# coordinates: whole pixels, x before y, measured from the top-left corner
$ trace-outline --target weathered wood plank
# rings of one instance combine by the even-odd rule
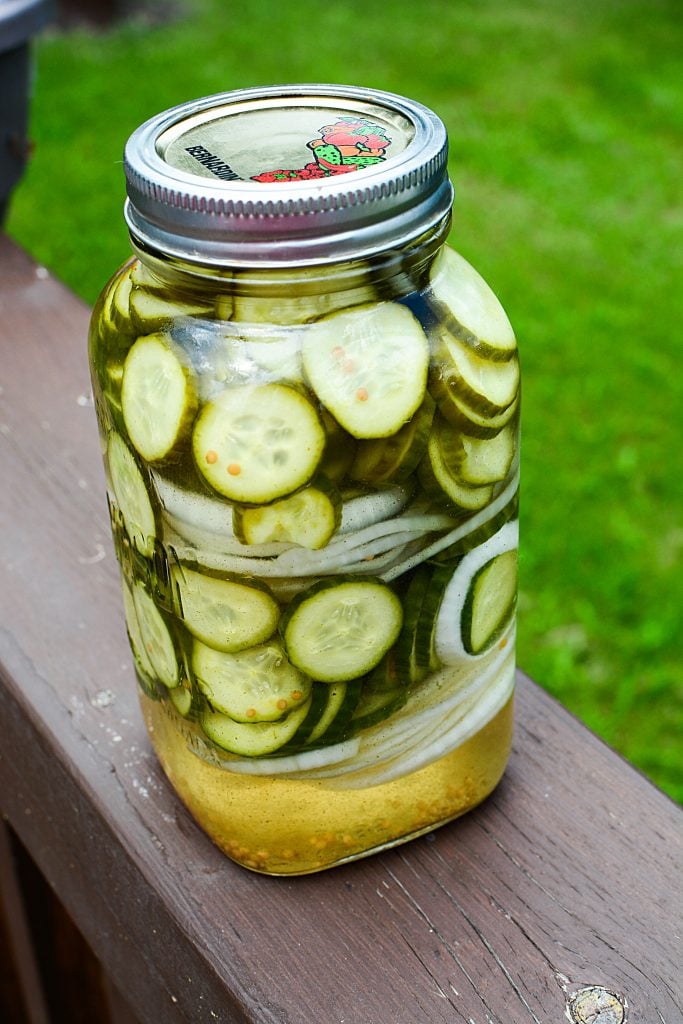
[[[491,800],[461,821],[394,851],[322,875],[284,881],[251,875],[226,860],[196,827],[165,781],[148,745],[138,709],[124,632],[117,574],[109,537],[98,442],[89,393],[85,340],[88,310],[7,240],[0,242],[0,474],[0,566],[0,688],[4,735],[0,753],[0,805],[141,1022],[257,1022],[261,1024],[439,1024],[544,1024],[565,1019],[566,1000],[585,985],[602,985],[628,1000],[630,1024],[680,1024],[682,1016],[676,931],[680,912],[680,816],[666,798],[521,675],[517,738],[509,772]]]

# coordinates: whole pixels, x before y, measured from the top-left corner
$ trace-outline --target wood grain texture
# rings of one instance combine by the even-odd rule
[[[102,468],[87,371],[87,309],[7,240],[0,241],[0,567],[0,693],[4,738],[0,748],[0,806],[143,1024],[187,1022],[237,1024],[552,1024],[565,1020],[566,999],[584,985],[603,985],[628,1001],[628,1024],[682,1024],[680,977],[681,818],[670,801],[528,680],[520,675],[515,749],[505,780],[485,805],[462,820],[393,851],[315,876],[285,880],[251,875],[221,856],[180,805],[152,755],[140,715],[124,629],[117,570],[109,537]]]

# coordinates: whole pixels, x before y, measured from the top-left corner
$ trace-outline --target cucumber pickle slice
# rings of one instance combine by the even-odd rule
[[[154,671],[154,675],[169,689],[176,687],[179,683],[179,667],[174,645],[169,631],[159,610],[151,597],[140,583],[136,583],[133,588],[133,600],[144,648]]]
[[[354,679],[372,670],[397,639],[403,620],[403,612],[400,600],[389,587],[377,580],[348,579],[341,582],[325,581],[315,585],[294,600],[283,617],[281,628],[287,653],[292,663],[314,679],[324,682],[335,682]]]
[[[148,462],[157,462],[165,458],[188,431],[197,407],[197,398],[190,374],[173,350],[170,338],[161,332],[138,338],[129,351],[123,367],[122,396],[123,419],[131,441],[140,455]]]
[[[295,734],[306,718],[311,702],[310,697],[303,705],[279,721],[269,722],[241,723],[220,712],[204,712],[199,723],[207,737],[218,746],[227,751],[244,757],[259,757],[276,751],[287,743]]]
[[[235,507],[233,511],[233,524],[235,535],[243,542],[250,545],[276,542],[289,543],[314,550],[324,547],[338,528],[341,520],[342,501],[339,492],[330,484],[321,478],[316,483],[270,505],[242,509]]]
[[[514,401],[518,392],[520,375],[518,358],[513,357],[503,363],[483,359],[464,343],[446,331],[442,330],[437,334],[435,358],[435,367],[441,387],[437,382],[437,390],[451,390],[468,406],[482,416],[497,416],[504,412]]]
[[[303,362],[306,375],[320,401],[349,433],[358,438],[378,438],[393,435],[411,418],[423,401],[426,385],[429,354],[427,339],[419,322],[405,306],[384,302],[331,315],[308,326],[305,331],[302,346]]]
[[[219,652],[196,640],[193,645],[192,666],[200,690],[204,693],[213,709],[239,722],[252,723],[275,721],[283,718],[306,703],[311,693],[312,682],[294,667],[287,658],[280,644],[276,641],[237,653]]]
[[[503,307],[493,292],[483,279],[466,260],[448,246],[444,246],[435,260],[430,273],[430,289],[429,298],[451,332],[455,334],[483,358],[498,361],[505,361],[513,356],[517,347],[514,333]]]
[[[469,653],[478,654],[489,648],[501,634],[511,615],[515,605],[517,589],[517,551],[509,551],[495,557],[482,568],[472,580],[465,603],[462,616],[463,632],[463,644]]]
[[[131,541],[140,553],[150,557],[154,550],[156,535],[156,523],[153,509],[142,473],[133,455],[119,434],[112,431],[109,435],[107,446],[107,460],[115,499],[121,513],[125,529]]]
[[[193,433],[193,451],[198,470],[215,491],[239,503],[256,504],[271,502],[298,489],[312,478],[324,450],[325,434],[317,412],[305,396],[293,388],[279,383],[228,389],[206,404],[196,420]]]
[[[517,572],[518,522],[514,520],[507,523],[485,542],[469,552],[455,568],[445,588],[437,616],[434,644],[435,656],[445,665],[459,664],[464,660],[484,654],[500,636],[511,620],[516,600]]]
[[[272,635],[276,628],[279,616],[279,606],[265,588],[213,577],[183,567],[172,572],[179,614],[192,635],[218,651],[234,652],[263,643]]]

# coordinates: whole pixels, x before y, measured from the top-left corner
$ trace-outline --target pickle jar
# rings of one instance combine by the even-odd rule
[[[112,277],[95,306],[90,335],[90,356],[115,550],[121,567],[123,604],[146,727],[164,771],[195,819],[229,857],[255,871],[277,875],[309,873],[390,847],[458,817],[488,796],[504,772],[512,735],[517,552],[519,362],[513,330],[499,301],[477,272],[446,243],[452,204],[445,126],[429,108],[391,93],[349,87],[305,85],[244,90],[200,99],[155,116],[133,134],[126,145],[127,221],[134,255]]]

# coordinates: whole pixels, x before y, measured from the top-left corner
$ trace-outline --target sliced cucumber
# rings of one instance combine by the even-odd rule
[[[127,584],[123,582],[122,588],[125,619],[130,646],[138,668],[144,676],[153,680],[156,674],[147,651],[145,647],[132,593]]]
[[[338,268],[300,268],[293,274],[291,270],[280,271],[273,269],[259,271],[254,269],[235,274],[235,285],[237,292],[234,296],[232,318],[237,321],[249,323],[269,323],[279,325],[296,325],[303,324],[335,311],[371,301],[376,297],[373,289],[365,282],[353,288],[342,288]]]
[[[510,359],[516,351],[516,343],[513,330],[502,306],[493,292],[472,266],[453,250],[444,246],[435,260],[430,273],[430,289],[428,296],[441,319],[445,320],[447,327],[484,358],[499,361]]]
[[[387,302],[359,308],[329,316],[309,326],[305,331],[302,350],[305,373],[321,402],[348,432],[358,438],[386,437],[396,433],[411,417],[422,403],[425,392],[429,354],[427,339],[418,321],[405,306]]]
[[[109,289],[105,298],[102,311],[102,321],[106,328],[115,334],[122,332],[129,335],[132,330],[132,326],[130,322],[130,298],[132,287],[130,268],[126,267],[115,282]]]
[[[123,367],[122,396],[123,417],[131,442],[141,456],[148,462],[157,462],[167,457],[182,437],[188,432],[197,407],[196,391],[190,374],[173,350],[170,338],[161,332],[138,338],[129,351]]]
[[[281,624],[286,650],[291,661],[305,673],[322,682],[335,682],[354,679],[372,670],[396,640],[402,624],[403,614],[400,600],[388,587],[376,580],[325,581],[314,586],[292,602]]]
[[[156,678],[170,689],[179,685],[179,669],[178,660],[171,635],[158,608],[141,583],[136,583],[133,588],[133,599],[143,643]]]
[[[516,356],[504,362],[482,359],[463,342],[443,329],[436,334],[434,360],[436,371],[442,382],[442,387],[453,391],[459,398],[476,412],[484,416],[496,416],[505,411],[514,401],[518,394],[520,376],[518,360]]]
[[[416,657],[416,643],[417,629],[424,602],[428,594],[432,578],[432,571],[429,566],[420,565],[411,579],[403,600],[404,614],[404,622],[395,646],[395,662],[397,678],[406,686],[421,681],[428,672],[429,664],[418,664]]]
[[[515,606],[517,590],[517,551],[509,551],[496,556],[481,569],[474,578],[470,586],[463,611],[463,644],[469,653],[478,654],[490,647],[503,631]]]
[[[246,583],[216,578],[182,567],[172,571],[178,612],[192,635],[220,652],[234,652],[263,643],[272,635],[276,628],[279,617],[279,606],[272,596],[262,587],[252,586]]]
[[[246,324],[266,323],[276,325],[299,325],[343,307],[346,303],[343,294],[330,293],[317,295],[234,295],[232,319]]]
[[[325,687],[327,696],[324,708],[321,714],[306,740],[306,744],[313,744],[320,740],[327,732],[338,717],[346,701],[349,684],[342,682],[338,682]]]
[[[515,451],[515,431],[510,427],[505,427],[495,438],[489,439],[473,438],[463,435],[463,443],[465,455],[460,471],[464,482],[477,485],[501,481],[507,477],[513,462]]]
[[[392,436],[385,438],[359,441],[356,455],[350,468],[349,474],[352,479],[378,485],[389,482],[399,482],[406,479],[414,472],[426,449],[435,408],[434,400],[427,392],[423,403],[411,419]]]
[[[445,388],[440,384],[436,384],[432,389],[442,415],[469,436],[481,439],[489,439],[494,437],[508,424],[513,425],[519,410],[519,395],[515,400],[505,411],[496,416],[484,416],[477,412],[460,399],[452,390]]]
[[[258,757],[273,753],[291,740],[308,714],[310,697],[307,701],[280,721],[270,722],[239,722],[224,714],[217,712],[205,712],[200,720],[201,727],[208,738],[218,746],[227,751],[245,757]]]
[[[498,482],[505,479],[511,467],[515,451],[515,433],[511,426],[507,426],[491,439],[471,437],[464,434],[440,414],[435,421],[434,431],[445,469],[464,484],[470,486],[479,486]]]
[[[435,643],[439,609],[442,603],[446,589],[453,574],[453,564],[444,566],[436,566],[430,569],[430,579],[419,614],[415,630],[414,659],[420,673],[419,681],[423,681],[428,675],[441,667],[441,663],[437,655]]]
[[[247,504],[257,504],[271,502],[292,492],[304,485],[312,478],[324,450],[325,434],[319,418],[311,403],[298,391],[282,384],[266,384],[228,389],[204,407],[195,423],[193,435],[193,449],[196,463],[202,475],[215,490],[234,501]]]
[[[133,287],[130,293],[130,315],[133,324],[138,333],[144,335],[159,331],[171,325],[173,321],[181,317],[191,317],[200,316],[209,317],[213,315],[213,306],[202,303],[193,303],[173,301],[145,288]]]
[[[199,687],[214,709],[240,722],[251,723],[274,721],[281,719],[306,702],[310,696],[312,683],[287,658],[280,644],[274,641],[236,653],[219,652],[195,640],[193,647],[192,666]]]
[[[467,486],[448,469],[445,463],[437,435],[433,433],[429,440],[427,452],[420,465],[418,475],[425,490],[437,497],[440,493],[445,494],[453,505],[467,511],[476,511],[485,507],[491,499],[493,492],[493,485]]]
[[[109,435],[107,446],[107,460],[115,499],[122,516],[125,529],[132,543],[143,555],[151,556],[154,550],[156,535],[155,516],[143,475],[133,455],[119,434],[112,431]]]
[[[445,590],[438,614],[434,642],[436,655],[444,665],[459,664],[464,659],[485,654],[500,637],[513,618],[516,592],[516,551],[518,544],[518,521],[507,523],[485,543],[469,552],[457,566]]]
[[[342,501],[338,491],[328,481],[318,477],[312,484],[290,496],[269,505],[242,509],[235,507],[233,513],[233,525],[236,536],[246,544],[266,544],[276,542],[289,543],[314,550],[324,547],[338,528],[341,520]]]

